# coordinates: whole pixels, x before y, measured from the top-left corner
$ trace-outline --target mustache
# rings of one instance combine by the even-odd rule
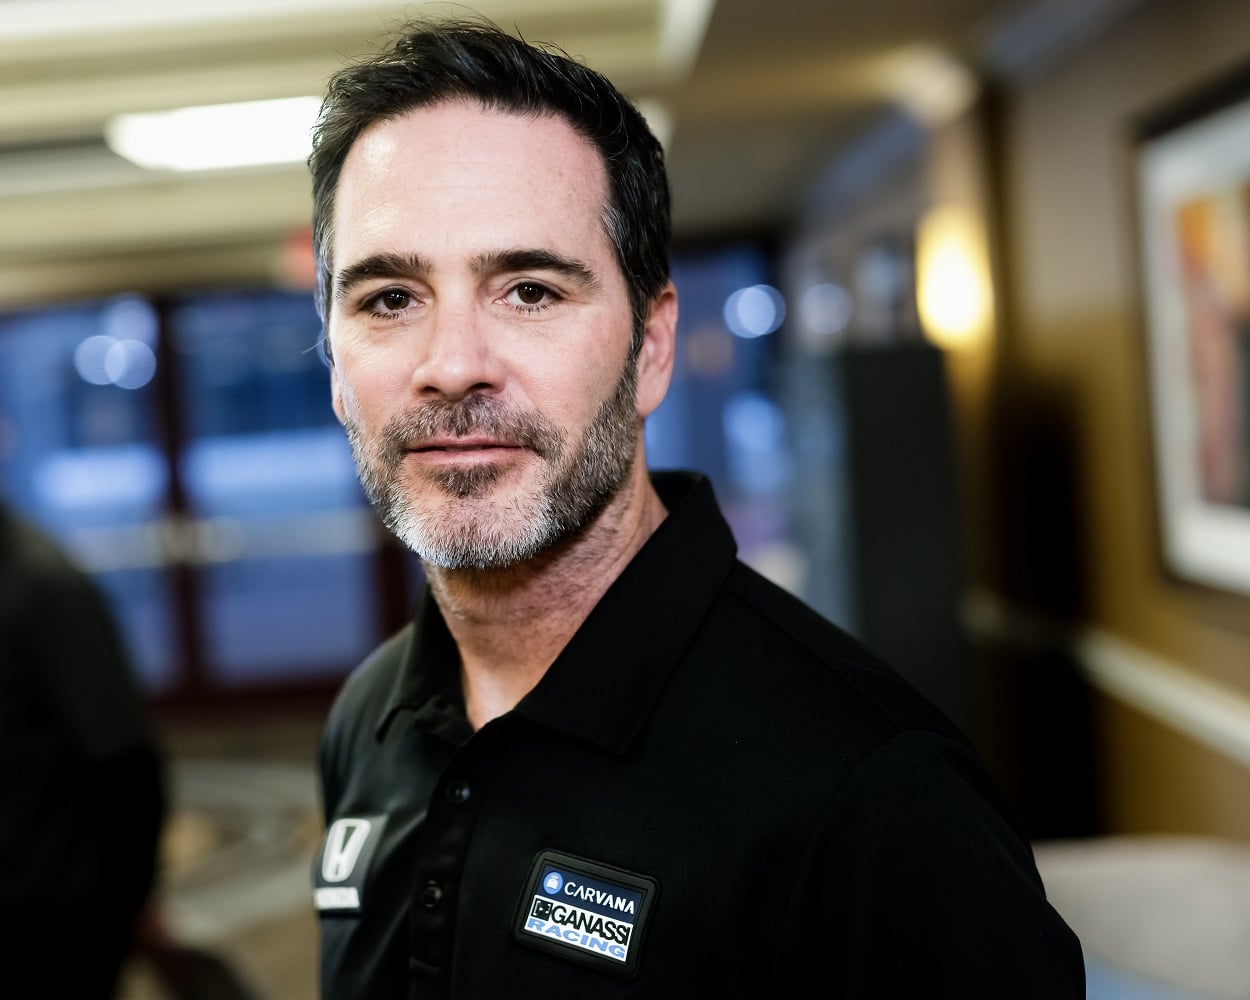
[[[397,466],[407,451],[421,447],[431,440],[474,435],[498,439],[527,449],[546,459],[558,457],[564,449],[564,436],[555,425],[537,413],[511,407],[490,396],[470,394],[459,400],[436,399],[397,415],[386,424],[379,443],[383,459],[390,468]]]

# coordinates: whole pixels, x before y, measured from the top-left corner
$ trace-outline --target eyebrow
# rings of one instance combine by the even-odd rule
[[[542,249],[515,249],[486,252],[473,261],[473,271],[479,275],[514,271],[541,270],[554,272],[572,280],[583,288],[594,289],[600,287],[600,280],[593,268],[582,261]]]
[[[418,254],[380,253],[364,258],[347,266],[337,273],[334,282],[334,298],[341,301],[354,287],[362,282],[378,278],[421,278],[428,274],[430,269],[428,262]]]
[[[583,288],[594,289],[600,287],[600,279],[592,267],[582,261],[543,249],[510,249],[490,251],[479,255],[472,262],[472,270],[479,275],[514,271],[543,270],[557,273],[572,280]],[[424,279],[432,269],[428,261],[419,254],[379,253],[364,258],[345,267],[334,276],[334,298],[339,301],[346,297],[355,286],[363,282],[380,278]]]

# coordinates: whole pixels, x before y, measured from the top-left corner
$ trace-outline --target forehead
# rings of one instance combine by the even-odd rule
[[[401,248],[429,252],[475,244],[477,249],[527,245],[572,248],[590,241],[608,247],[602,221],[607,199],[607,176],[599,151],[563,119],[553,115],[530,116],[483,108],[475,103],[457,100],[415,110],[368,127],[354,143],[343,165],[335,201],[335,255],[339,264],[359,253],[376,252],[380,240],[396,250],[395,241],[426,244]]]

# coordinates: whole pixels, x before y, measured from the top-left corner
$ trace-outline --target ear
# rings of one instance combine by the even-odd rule
[[[637,409],[640,417],[645,419],[659,406],[666,394],[671,378],[674,361],[676,326],[678,317],[678,298],[674,284],[670,281],[652,301],[644,327],[643,339],[638,358],[638,376]]]
[[[333,410],[341,424],[345,422],[345,410],[343,398],[343,390],[338,371],[337,366],[331,364],[330,371],[330,385]]]

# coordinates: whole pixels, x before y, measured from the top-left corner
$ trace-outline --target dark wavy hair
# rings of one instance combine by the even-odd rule
[[[308,163],[312,175],[314,251],[317,269],[316,300],[328,356],[329,297],[332,293],[335,194],[342,166],[354,142],[370,125],[399,117],[412,110],[458,99],[477,101],[484,108],[522,115],[559,115],[598,149],[605,165],[609,190],[602,221],[628,288],[633,322],[633,351],[640,349],[643,325],[650,306],[669,278],[670,194],[661,146],[634,105],[601,74],[581,64],[556,47],[528,43],[484,19],[409,23],[386,49],[333,75],[328,82]]]

